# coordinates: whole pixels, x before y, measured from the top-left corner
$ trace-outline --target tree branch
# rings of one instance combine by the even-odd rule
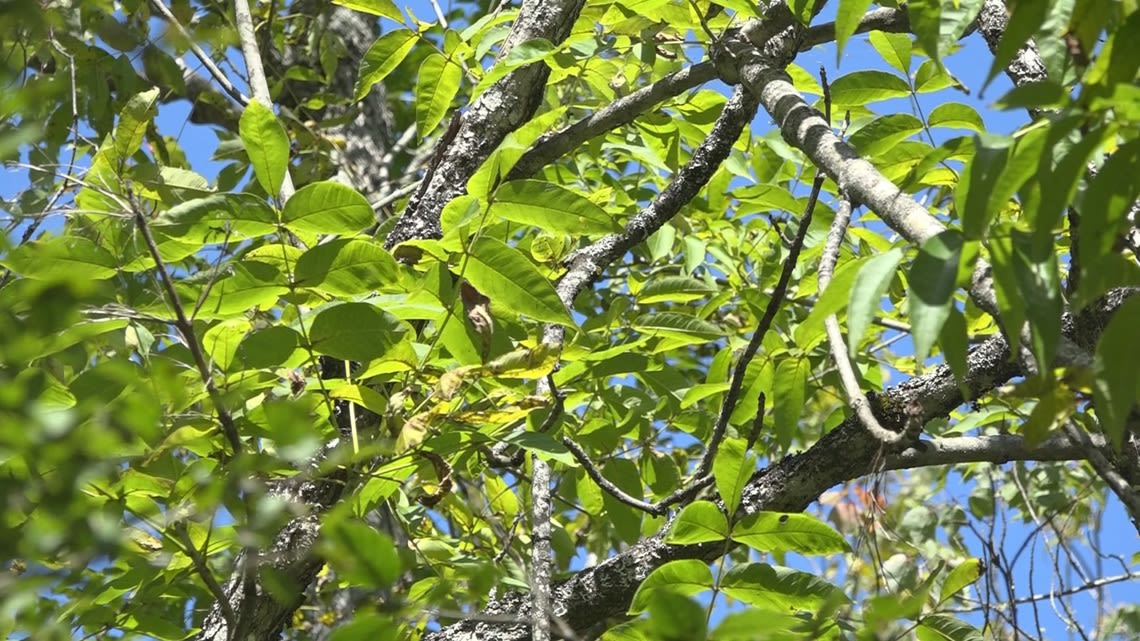
[[[526,178],[591,138],[630,123],[652,106],[716,78],[716,70],[711,62],[706,61],[680,70],[613,102],[599,111],[561,130],[543,135],[534,144],[517,162],[507,177],[508,180]]]
[[[273,105],[259,51],[257,43],[249,5],[247,0],[234,0],[236,27],[247,71],[248,79],[253,98],[272,110]],[[287,200],[293,195],[295,189],[290,173],[286,167],[280,195],[282,203]]]
[[[689,161],[668,186],[659,193],[649,205],[631,218],[621,232],[610,234],[575,252],[565,261],[568,271],[559,281],[556,289],[560,299],[569,307],[580,293],[600,278],[605,268],[652,234],[668,221],[704,187],[728,154],[744,128],[755,115],[757,100],[751,92],[739,87],[726,104],[708,136],[694,152]],[[548,327],[544,341],[555,344],[562,343],[562,327]]]
[[[385,247],[390,248],[409,239],[436,238],[441,236],[439,219],[444,206],[453,199],[465,192],[467,181],[500,143],[506,135],[531,118],[541,103],[550,69],[544,63],[538,62],[516,69],[492,85],[461,115],[457,132],[450,144],[441,150],[437,166],[425,179],[424,189],[412,198],[385,241]],[[584,0],[524,0],[511,31],[500,50],[500,59],[515,46],[527,41],[542,38],[557,44],[565,38],[584,4]]]
[[[888,430],[881,425],[873,414],[868,398],[861,390],[853,368],[848,357],[848,348],[843,337],[836,314],[829,314],[824,322],[830,348],[848,403],[859,420],[870,433],[883,443],[892,444],[898,443],[905,433]],[[829,231],[819,265],[818,279],[821,296],[830,283],[838,258],[851,216],[851,202],[842,195],[836,215]]]

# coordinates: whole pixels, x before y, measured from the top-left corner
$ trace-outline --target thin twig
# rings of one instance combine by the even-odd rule
[[[376,201],[370,204],[374,211],[379,210],[401,198],[410,194],[416,190],[422,184],[422,178],[397,189],[381,197]]]
[[[170,306],[175,316],[174,324],[185,342],[217,414],[225,436],[229,442],[233,456],[241,454],[242,446],[240,437],[232,417],[225,406],[192,325],[183,308],[172,279],[162,259],[141,207],[130,192],[128,187],[127,199],[137,227],[154,262]]]
[[[226,622],[229,630],[236,630],[237,616],[222,587],[209,569],[205,559],[202,554],[194,545],[187,531],[184,523],[175,524],[175,529],[179,536],[180,541],[191,560],[193,565],[209,591],[220,605],[223,618]]]
[[[248,0],[234,0],[236,27],[246,67],[250,89],[254,99],[271,109],[273,105],[258,47]],[[281,200],[286,201],[296,191],[287,165],[281,188]]]
[[[658,515],[662,514],[664,510],[658,503],[652,503],[633,497],[604,477],[586,452],[574,441],[568,437],[563,437],[562,442],[571,452],[590,478],[601,488],[617,500],[631,507],[651,514]]]
[[[836,314],[828,315],[824,322],[830,348],[848,403],[862,424],[874,438],[886,444],[894,444],[899,442],[904,434],[884,428],[873,414],[869,400],[860,388],[856,375],[848,357],[848,348],[843,337]],[[846,196],[842,196],[834,219],[829,231],[819,265],[818,276],[820,294],[823,295],[831,280],[851,216],[851,204]]]
[[[1116,469],[1100,449],[1093,443],[1088,434],[1070,421],[1065,423],[1064,428],[1065,433],[1075,442],[1081,445],[1085,450],[1090,464],[1101,478],[1118,497],[1124,505],[1135,527],[1140,531],[1140,497],[1131,485]]]
[[[229,79],[217,66],[206,52],[198,45],[195,37],[181,24],[177,18],[165,5],[162,0],[151,0],[151,5],[182,35],[190,49],[228,96],[242,106],[248,104],[249,99],[245,96],[231,83]]]
[[[551,545],[551,530],[552,506],[550,482],[551,478],[551,470],[549,464],[532,452],[532,533],[531,562],[532,566],[531,587],[533,608],[532,613],[532,640],[537,641],[550,641],[550,596],[552,550]]]
[[[438,2],[438,0],[430,0],[430,3],[441,27],[447,29],[449,25],[441,7]]]
[[[708,475],[711,470],[714,457],[725,432],[729,420],[739,400],[747,368],[757,352],[777,313],[784,300],[791,277],[794,270],[813,216],[814,209],[825,179],[824,174],[820,173],[815,177],[804,213],[801,217],[795,238],[784,262],[780,277],[754,333],[734,369],[730,384],[712,433],[706,452],[699,465],[696,473],[698,477]]]
[[[694,152],[688,163],[651,203],[628,222],[622,232],[608,235],[577,252],[567,260],[569,270],[558,283],[557,293],[569,309],[578,293],[594,282],[607,266],[631,248],[646,239],[669,220],[702,189],[727,156],[736,140],[755,114],[758,98],[746,89],[739,86],[724,107],[711,132]],[[663,500],[652,503],[629,496],[604,479],[581,447],[565,438],[564,442],[594,481],[620,501],[654,515],[663,515],[669,506],[694,498],[713,481],[707,472],[697,474],[686,484]],[[553,344],[562,343],[563,328],[549,324],[544,331],[544,341]]]

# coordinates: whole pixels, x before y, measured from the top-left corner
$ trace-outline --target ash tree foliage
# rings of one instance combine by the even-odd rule
[[[0,149],[9,170],[0,261],[1,630],[11,639],[613,639],[909,639],[1136,638],[1140,610],[1111,596],[1135,574],[1136,559],[1109,549],[1140,529],[1140,341],[1137,199],[1140,188],[1140,14],[1135,0],[776,1],[534,0],[401,6],[390,1],[13,0],[0,5],[4,68]],[[839,73],[821,74],[805,57],[843,59]],[[984,65],[983,86],[964,86],[963,67]],[[970,106],[984,88],[990,109]]]

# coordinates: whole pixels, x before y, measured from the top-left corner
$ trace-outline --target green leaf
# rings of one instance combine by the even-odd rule
[[[202,336],[202,346],[217,367],[223,371],[227,371],[237,352],[239,346],[250,327],[249,321],[244,319],[234,319],[221,322],[208,329]]]
[[[370,204],[360,193],[348,186],[332,181],[322,181],[307,185],[299,190],[287,201],[281,214],[282,223],[292,231],[303,233],[334,234],[344,234],[362,231],[375,222],[375,215]]]
[[[333,4],[357,11],[380,17],[388,18],[397,23],[402,23],[404,19],[402,14],[392,0],[332,0]]]
[[[637,299],[640,304],[649,304],[665,302],[687,303],[704,298],[718,291],[701,280],[686,276],[664,276],[654,278],[647,283],[637,295]]]
[[[977,132],[986,132],[986,126],[981,116],[971,107],[962,103],[948,102],[939,105],[932,110],[928,118],[928,124],[932,127],[938,127],[968,129]]]
[[[931,60],[925,60],[919,67],[914,76],[914,90],[918,93],[928,93],[940,91],[952,86],[964,90],[960,82],[949,74],[945,68]]]
[[[478,97],[490,86],[517,68],[548,59],[560,50],[548,40],[541,38],[536,38],[519,44],[512,48],[502,60],[497,61],[493,67],[487,72],[472,91],[472,100]]]
[[[1063,306],[1059,269],[1051,238],[1044,239],[1034,234],[1015,229],[1012,233],[1013,269],[1019,295],[1024,299],[1030,325],[1032,346],[1040,370],[1045,371],[1051,368],[1057,345],[1061,337],[1061,317]]]
[[[362,239],[339,239],[318,245],[306,251],[297,261],[294,273],[295,286],[319,289],[336,296],[352,296],[375,292],[394,283],[397,277],[397,267],[393,257],[375,241]]]
[[[286,130],[276,117],[272,110],[256,100],[251,100],[243,112],[239,122],[239,133],[259,183],[266,193],[273,197],[279,194],[288,169],[290,147]]]
[[[357,586],[379,588],[390,586],[402,573],[399,555],[391,538],[371,525],[352,519],[328,519],[321,528],[318,546],[322,556],[336,571],[339,576]]]
[[[689,315],[676,312],[662,312],[641,315],[633,321],[632,327],[638,331],[655,336],[663,336],[685,340],[712,340],[723,336],[723,331],[714,324]]]
[[[923,618],[918,624],[915,631],[919,641],[984,641],[984,636],[981,631],[960,620],[944,615],[932,615]]]
[[[874,30],[868,34],[869,41],[873,47],[885,61],[904,75],[909,75],[913,48],[910,36],[906,34],[890,33]]]
[[[983,238],[993,217],[998,213],[998,209],[1005,206],[1013,191],[1003,194],[995,194],[994,190],[1004,170],[1012,140],[1005,136],[993,136],[982,133],[975,137],[975,153],[963,171],[955,194],[955,207],[961,220],[966,238],[973,239]]]
[[[778,443],[784,446],[790,445],[804,407],[810,363],[806,358],[788,356],[784,358],[778,363],[774,379],[774,424]]]
[[[847,41],[855,32],[864,15],[871,4],[871,0],[840,0],[837,11],[835,23],[835,36],[837,52],[837,66],[841,63],[843,49]]]
[[[910,25],[917,41],[928,56],[936,62],[940,61],[940,53],[942,0],[908,0],[906,7]]]
[[[1097,416],[1106,435],[1116,448],[1120,448],[1126,422],[1140,395],[1140,368],[1136,367],[1140,360],[1140,341],[1136,341],[1136,328],[1140,326],[1140,297],[1134,297],[1126,301],[1115,313],[1102,334],[1095,350],[1093,391]]]
[[[882,298],[895,275],[898,265],[904,256],[903,249],[893,248],[885,253],[874,257],[867,261],[860,269],[851,288],[847,312],[847,324],[849,355],[853,360],[860,353],[859,346],[862,337],[874,316],[879,312]]]
[[[127,159],[140,149],[147,128],[157,113],[157,103],[160,89],[156,87],[133,96],[120,113],[120,119],[114,130],[114,148],[113,166],[120,170]]]
[[[17,247],[6,257],[0,258],[0,263],[25,277],[40,280],[93,280],[109,278],[116,273],[114,256],[87,238],[69,235],[60,237],[48,237],[23,244]]]
[[[801,211],[801,203],[784,186],[772,184],[762,184],[758,185],[752,185],[734,190],[732,194],[742,205],[738,213],[743,214],[774,210],[778,211],[795,212]]]
[[[640,539],[643,513],[619,501],[608,493],[603,493],[603,503],[605,507],[605,514],[619,540],[632,545]],[[602,471],[603,476],[619,488],[631,496],[642,497],[644,492],[639,471],[633,461],[621,458],[613,458],[607,461]]]
[[[829,639],[833,637],[819,635],[815,628],[816,622],[788,612],[754,608],[749,608],[727,613],[710,635],[718,641],[757,641],[761,639],[783,639],[787,641],[812,638],[821,639]],[[762,636],[758,636],[758,631],[763,631]]]
[[[1025,217],[1030,227],[1041,242],[1052,242],[1054,229],[1058,224],[1065,209],[1072,202],[1079,183],[1087,172],[1087,163],[1094,152],[1100,147],[1103,140],[1115,131],[1111,123],[1106,126],[1099,126],[1088,132],[1079,133],[1079,137],[1055,163],[1050,162],[1051,158],[1044,158],[1037,177],[1041,188],[1041,197],[1036,208],[1028,206],[1025,210]],[[1049,136],[1060,136],[1068,132],[1069,122],[1054,122]],[[1061,144],[1052,149],[1053,159],[1061,154]]]
[[[849,603],[850,601],[839,588],[812,574],[787,568],[760,563],[747,563],[733,566],[721,579],[720,586],[724,593],[754,607],[767,608],[788,612],[815,613],[828,603]]]
[[[948,574],[942,585],[938,603],[942,604],[966,587],[980,579],[984,570],[983,562],[977,558],[969,558],[958,565]]]
[[[1127,216],[1133,204],[1140,196],[1140,182],[1135,179],[1140,173],[1140,141],[1133,140],[1117,149],[1105,162],[1089,186],[1080,204],[1080,231],[1078,241],[1080,260],[1080,290],[1084,290],[1086,276],[1091,282],[1094,272],[1101,270],[1107,261],[1103,259],[1114,253],[1112,249],[1129,222]],[[1091,301],[1091,297],[1081,295],[1082,299]]]
[[[403,339],[408,330],[407,326],[390,314],[371,304],[350,302],[327,307],[317,313],[308,332],[312,349],[318,353],[349,361],[365,361],[383,356],[386,352]]]
[[[246,312],[259,308],[266,309],[273,307],[279,297],[287,293],[288,289],[282,282],[280,273],[273,265],[251,260],[246,260],[234,265],[234,274],[221,279],[210,289],[199,310],[198,316],[204,318],[225,318],[237,313]]]
[[[328,393],[330,398],[352,402],[380,416],[384,415],[388,407],[387,399],[381,394],[369,386],[350,384],[338,384],[329,389]]]
[[[256,369],[260,368],[269,369],[284,365],[297,349],[301,342],[301,335],[293,329],[282,325],[277,325],[256,331],[246,336],[238,348],[237,357],[246,367]]]
[[[952,305],[949,310],[949,314],[941,330],[939,337],[939,343],[947,363],[961,386],[968,372],[967,361],[969,339],[964,314]],[[970,395],[967,388],[963,388],[963,397],[969,399]]]
[[[501,308],[538,320],[566,325],[572,325],[569,315],[551,284],[521,252],[499,241],[482,235],[472,245],[466,266],[462,274],[473,286],[491,300],[492,309]]]
[[[722,441],[713,463],[713,473],[717,490],[726,506],[727,513],[731,516],[735,514],[741,500],[744,488],[756,467],[756,455],[746,451],[746,442],[739,438],[733,438]]]
[[[905,97],[910,95],[910,87],[907,81],[891,73],[875,70],[866,70],[845,75],[838,78],[831,84],[832,104],[844,106],[861,106],[871,103],[888,99]]]
[[[153,228],[173,237],[190,236],[193,232],[207,235],[214,234],[237,241],[258,237],[271,233],[277,228],[277,214],[264,199],[250,194],[226,193],[213,194],[181,203],[161,212],[152,224]]]
[[[373,613],[355,613],[351,620],[336,626],[328,637],[328,641],[395,641],[399,638],[399,627],[394,625],[390,616]]]
[[[494,193],[490,211],[502,219],[538,228],[548,232],[559,232],[576,236],[586,234],[602,234],[619,230],[619,226],[602,208],[575,192],[555,184],[536,180],[518,180],[502,183]]]
[[[960,232],[948,229],[924,242],[909,272],[908,312],[915,349],[915,360],[921,364],[928,355],[949,313],[957,283],[957,278],[963,251],[963,238]]]
[[[686,596],[690,596],[712,588],[713,584],[712,574],[705,562],[693,559],[685,559],[666,563],[649,574],[639,587],[633,598],[628,613],[633,616],[646,610],[655,593],[659,591],[668,591]]]
[[[833,278],[826,289],[813,306],[806,319],[795,328],[794,335],[796,345],[803,350],[809,350],[826,338],[824,322],[828,316],[841,313],[848,303],[848,293],[851,289],[863,263],[869,259],[860,258],[843,263],[836,271]]]
[[[705,621],[705,609],[690,597],[670,591],[658,591],[653,594],[648,605],[648,627],[654,639],[683,639],[687,641],[705,641],[707,634],[707,627]]]
[[[823,555],[843,553],[851,550],[842,535],[824,523],[809,515],[801,513],[758,512],[743,519],[734,525],[731,535],[734,541],[741,542],[758,551],[778,554],[786,552],[794,552],[805,555]]]
[[[892,114],[875,119],[851,135],[849,141],[862,155],[870,157],[891,148],[924,129],[922,121],[910,114]]]
[[[726,540],[729,535],[729,527],[724,513],[714,504],[708,501],[696,501],[686,506],[676,518],[666,538],[667,543],[678,545],[692,544]]]
[[[432,52],[421,63],[415,91],[415,108],[417,132],[421,139],[432,133],[443,119],[458,91],[463,73],[462,68],[441,54]]]
[[[1068,90],[1057,82],[1046,80],[1023,84],[1013,88],[995,102],[994,107],[1001,110],[1053,108],[1062,108],[1068,105],[1071,101]]]
[[[354,100],[358,101],[365,97],[374,85],[380,82],[399,66],[417,42],[418,36],[412,31],[405,29],[397,29],[380,36],[365,53],[360,64],[360,71],[354,90]]]

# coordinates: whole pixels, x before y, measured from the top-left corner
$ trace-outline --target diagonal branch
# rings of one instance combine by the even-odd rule
[[[163,0],[150,0],[151,6],[159,12],[167,22],[173,26],[185,40],[189,48],[214,79],[222,88],[228,96],[242,106],[248,103],[249,99],[240,92],[217,66],[212,59],[197,43],[196,39],[187,30],[165,4]]]
[[[439,150],[434,170],[425,177],[423,188],[413,197],[385,240],[385,247],[389,249],[406,240],[441,237],[440,214],[447,203],[465,192],[467,181],[508,134],[530,119],[541,104],[550,70],[544,63],[538,62],[516,69],[495,83],[460,115],[457,129],[449,144]],[[565,39],[584,4],[584,0],[524,0],[511,31],[500,50],[500,60],[514,47],[527,41],[543,38],[556,44]]]
[[[848,349],[842,334],[836,314],[829,314],[824,322],[830,348],[848,403],[864,427],[881,442],[888,444],[899,443],[904,433],[894,432],[883,427],[872,412],[870,402],[859,386],[857,378],[848,356]],[[825,292],[831,280],[851,216],[851,202],[845,197],[841,197],[838,209],[828,234],[819,265],[818,272],[819,289],[821,293]]]
[[[559,297],[569,308],[577,296],[600,278],[605,268],[648,237],[679,212],[681,208],[698,194],[726,158],[739,135],[754,116],[757,105],[756,97],[749,91],[738,89],[728,101],[709,135],[694,152],[690,160],[669,185],[645,208],[632,217],[621,232],[607,235],[571,255],[566,261],[568,271],[560,280],[556,288]],[[548,343],[561,343],[562,331],[561,327],[548,327],[544,339]]]
[[[544,135],[518,161],[507,177],[508,180],[526,178],[588,140],[629,123],[655,105],[715,78],[717,70],[709,60],[670,74],[653,83],[615,101],[599,111],[561,130]],[[906,11],[881,7],[867,13],[856,28],[856,34],[874,30],[893,32],[908,32],[910,26]],[[835,38],[835,22],[810,27],[799,50],[804,51]]]
[[[517,162],[507,177],[508,180],[526,178],[586,141],[599,135],[630,123],[654,105],[716,78],[716,71],[712,63],[707,61],[680,70],[613,102],[599,111],[561,130],[543,135]]]

